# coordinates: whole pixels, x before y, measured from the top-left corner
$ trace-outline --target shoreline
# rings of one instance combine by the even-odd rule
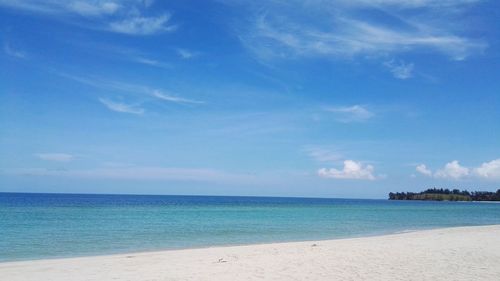
[[[348,279],[363,280],[395,280],[404,276],[404,280],[447,280],[446,276],[453,276],[454,280],[493,280],[500,276],[500,225],[487,225],[431,229],[364,237],[342,238],[330,240],[316,240],[297,242],[285,242],[172,250],[166,250],[106,255],[21,261],[0,262],[0,275],[11,281],[22,280],[160,280],[252,280],[256,279],[277,280],[302,280],[308,278],[316,280]]]
[[[450,229],[474,227],[500,226],[500,225],[485,225],[463,226],[441,227],[434,227],[414,229],[398,230],[399,231],[377,232],[367,233],[343,237],[308,240],[287,240],[270,242],[254,243],[231,244],[204,246],[197,246],[181,248],[169,248],[153,250],[123,251],[123,252],[82,255],[74,256],[62,256],[35,258],[7,260],[0,260],[0,265],[8,263],[34,262],[38,261],[61,260],[88,258],[97,258],[149,254],[177,251],[196,250],[237,247],[253,246],[274,245],[296,243],[313,243],[343,240],[379,237],[420,232],[444,229]]]

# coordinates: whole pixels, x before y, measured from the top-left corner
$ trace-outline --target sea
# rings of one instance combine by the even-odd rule
[[[17,193],[0,193],[0,262],[24,260],[86,256],[164,250],[296,241],[312,241],[377,235],[446,227],[469,226],[500,224],[500,204],[472,202],[391,201],[385,200],[259,197],[130,195],[51,194]]]

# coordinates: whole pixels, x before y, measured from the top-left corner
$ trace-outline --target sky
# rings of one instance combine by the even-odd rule
[[[418,191],[431,187],[489,190],[500,189],[500,2],[492,0],[301,0],[238,1],[68,0],[0,0],[0,192],[29,192],[165,194],[386,198],[389,191]]]

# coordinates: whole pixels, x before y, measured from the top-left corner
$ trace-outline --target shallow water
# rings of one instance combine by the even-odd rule
[[[194,196],[100,195],[0,193],[0,261],[81,256],[155,250],[291,241],[328,239],[363,236],[442,227],[500,224],[500,204],[491,204],[468,202],[437,202],[337,199],[246,197]]]

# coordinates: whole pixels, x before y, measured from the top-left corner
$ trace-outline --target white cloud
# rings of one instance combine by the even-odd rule
[[[113,22],[109,24],[110,30],[115,32],[133,35],[149,35],[163,32],[174,31],[177,27],[174,25],[167,25],[170,18],[170,14],[166,14],[156,17],[137,17],[129,18],[119,21]]]
[[[99,101],[103,104],[109,109],[113,111],[124,113],[138,114],[142,114],[144,113],[144,109],[143,108],[139,108],[134,105],[129,105],[124,103],[116,102],[107,99],[101,98],[99,98]]]
[[[253,25],[244,27],[240,41],[260,58],[326,57],[341,58],[356,56],[384,56],[420,50],[442,53],[456,60],[462,60],[485,49],[487,44],[482,41],[464,36],[465,32],[459,32],[459,28],[464,29],[463,22],[452,26],[456,21],[456,14],[450,13],[451,8],[455,11],[465,11],[468,4],[476,1],[447,1],[441,4],[435,4],[430,1],[349,1],[344,0],[318,1],[275,1],[267,4],[265,12],[249,3],[257,13],[251,21]],[[384,25],[384,21],[374,21],[367,17],[358,16],[358,11],[365,12],[370,9],[392,23]]]
[[[432,171],[427,168],[426,165],[422,164],[421,164],[417,166],[416,167],[416,171],[426,176],[432,176]]]
[[[401,79],[404,80],[412,77],[413,75],[414,64],[412,63],[406,63],[403,61],[396,62],[393,60],[384,63],[383,65],[389,69],[395,78]]]
[[[500,159],[496,159],[489,162],[482,163],[480,167],[474,169],[474,174],[481,178],[488,179],[500,179]]]
[[[455,180],[467,178],[476,178],[490,180],[500,180],[500,159],[496,159],[491,161],[482,163],[479,167],[474,168],[470,168],[461,166],[457,160],[452,161],[448,163],[442,168],[438,170],[434,173],[423,164],[416,166],[416,170],[423,175],[430,177]]]
[[[375,180],[376,176],[373,173],[375,168],[371,165],[363,165],[362,163],[351,160],[345,160],[344,165],[342,171],[334,168],[329,169],[325,168],[318,170],[318,175],[325,178],[344,179],[350,179],[371,180]]]
[[[335,107],[331,107],[326,109],[326,111],[332,112],[337,115],[337,120],[341,122],[347,123],[354,122],[362,122],[374,117],[374,114],[364,107],[360,105],[352,105],[354,106]]]
[[[35,156],[42,160],[60,162],[68,162],[73,160],[74,158],[74,156],[70,154],[62,153],[37,153],[39,154],[35,154]]]
[[[461,166],[457,160],[448,163],[441,169],[437,171],[436,172],[434,176],[437,178],[458,179],[464,178],[465,177],[469,175],[469,169],[465,167]]]
[[[27,57],[25,53],[21,51],[13,49],[8,43],[5,43],[4,46],[4,52],[9,56],[21,59],[26,59]]]

